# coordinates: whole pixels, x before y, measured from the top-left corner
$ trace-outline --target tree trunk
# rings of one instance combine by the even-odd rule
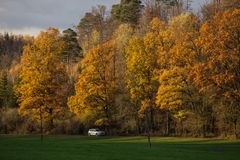
[[[40,107],[40,130],[41,138],[41,142],[43,142],[43,120],[42,113],[42,109]]]
[[[151,139],[150,130],[148,130],[148,142],[150,149],[151,147]]]
[[[152,133],[155,127],[154,122],[154,112],[152,106],[150,109],[150,130]]]
[[[53,114],[53,110],[54,109],[50,108],[49,113],[50,117],[49,124],[49,128],[48,128],[50,132],[51,132],[54,127],[54,123]]]
[[[181,120],[180,123],[181,127],[181,131],[180,135],[183,136],[184,129],[183,126],[183,120]]]
[[[216,132],[215,131],[215,120],[214,116],[212,116],[212,120],[211,131],[214,136]]]
[[[235,119],[234,122],[234,135],[237,139],[237,119]]]
[[[167,119],[166,130],[166,134],[168,137],[169,133],[169,125],[170,127],[169,122],[169,112],[168,111],[166,112],[167,114],[166,113]]]
[[[136,118],[137,124],[138,135],[141,135],[142,131],[141,133],[141,127],[140,120],[137,116]]]
[[[151,121],[151,119],[148,114],[146,118],[147,118],[147,137],[148,137],[148,143],[150,148],[151,148],[152,145],[151,145],[151,122],[150,121]],[[148,113],[149,114],[149,113]]]

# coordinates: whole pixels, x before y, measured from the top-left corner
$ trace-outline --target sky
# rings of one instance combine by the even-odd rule
[[[119,3],[120,0],[0,0],[0,33],[8,32],[16,34],[22,34],[37,35],[40,31],[45,29],[49,27],[55,27],[61,30],[77,25],[86,12],[91,10],[92,6],[95,6],[99,4],[107,6],[107,9],[110,10],[112,5]],[[192,6],[196,12],[202,3],[207,0],[192,0],[194,1]]]

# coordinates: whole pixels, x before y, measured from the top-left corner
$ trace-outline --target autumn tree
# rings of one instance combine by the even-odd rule
[[[234,10],[229,10],[222,14],[220,13],[215,16],[213,20],[205,23],[201,28],[199,41],[199,45],[202,46],[201,54],[204,58],[198,65],[198,69],[196,72],[196,82],[202,87],[202,91],[211,95],[211,98],[215,99],[219,108],[217,113],[224,113],[223,117],[220,119],[224,119],[224,126],[226,126],[226,123],[230,123],[230,129],[234,135],[237,135],[237,126],[239,119],[240,108],[239,105],[240,98],[239,95],[240,89],[239,80],[240,74],[239,66],[240,62],[239,57],[239,38],[240,12],[239,8]]]
[[[67,80],[67,78],[65,70],[65,66],[61,63],[60,56],[64,48],[64,42],[60,38],[60,34],[58,30],[54,28],[50,28],[42,33],[35,39],[32,45],[25,46],[24,50],[24,54],[21,59],[20,83],[17,89],[18,96],[18,100],[20,107],[19,111],[21,115],[30,115],[34,119],[40,120],[41,124],[41,133],[43,132],[42,128],[43,122],[47,122],[50,129],[54,128],[54,119],[59,118],[63,115],[65,107],[66,99],[65,87]]]
[[[169,21],[168,26],[166,31],[167,37],[169,44],[171,44],[169,50],[164,51],[166,52],[159,51],[160,57],[159,61],[162,65],[165,64],[160,73],[159,84],[160,82],[159,93],[156,99],[161,99],[161,96],[170,95],[177,93],[176,99],[174,98],[162,99],[167,101],[167,103],[177,103],[175,101],[180,99],[184,105],[179,105],[179,107],[187,113],[191,112],[191,116],[193,114],[197,117],[196,121],[195,130],[198,130],[198,134],[204,134],[211,130],[206,128],[214,128],[215,123],[214,122],[213,110],[211,106],[211,101],[206,100],[208,96],[200,93],[200,89],[193,81],[195,69],[195,64],[202,60],[202,56],[200,54],[201,47],[198,46],[199,28],[200,25],[197,17],[190,13],[183,13],[173,18]],[[158,104],[160,108],[164,108],[167,112],[167,119],[172,118],[175,122],[179,122],[180,119],[176,119],[176,110],[172,110],[170,105],[166,105],[166,107],[161,107],[161,102],[162,101],[158,100]],[[168,129],[171,128],[169,120],[168,120],[166,125]],[[182,87],[180,92],[176,91],[179,86],[183,86]],[[184,120],[185,119],[190,117],[184,116]],[[177,83],[173,83],[175,78]],[[179,75],[175,73],[179,71]],[[172,90],[171,88],[175,88],[176,90]],[[178,82],[176,77],[179,77]],[[197,123],[198,120],[202,123]],[[165,82],[161,82],[163,79]],[[187,119],[185,122],[187,123]]]
[[[149,32],[145,35],[143,39],[138,37],[134,37],[130,40],[129,45],[127,49],[127,63],[128,87],[129,87],[132,100],[133,100],[138,108],[138,113],[141,118],[145,118],[147,128],[148,135],[149,139],[152,126],[153,120],[153,114],[155,106],[155,97],[157,93],[158,85],[158,71],[161,66],[158,62],[159,56],[158,50],[164,50],[165,44],[163,32],[165,31],[165,23],[156,18],[151,23],[149,27]]]
[[[219,12],[223,12],[229,9],[235,9],[240,7],[240,1],[238,0],[212,0],[208,3],[204,4],[201,8],[201,12],[203,16],[203,20],[205,21],[208,20],[213,19],[215,15]]]
[[[171,113],[172,114],[174,119],[181,125],[181,129],[180,133],[182,136],[183,132],[183,121],[186,119],[188,110],[191,106],[192,99],[191,94],[192,94],[187,81],[187,76],[185,71],[184,68],[176,67],[172,67],[171,69],[165,70],[164,70],[160,73],[159,84],[158,92],[156,98],[156,102],[160,109],[167,110],[167,118],[168,120],[170,116],[169,113]],[[169,134],[169,124],[166,125],[167,129],[167,134]],[[166,121],[169,122],[169,120]]]
[[[75,113],[80,117],[86,117],[86,120],[92,120],[90,125],[94,125],[107,128],[108,129],[112,125],[114,120],[113,117],[115,109],[114,108],[114,98],[115,88],[114,63],[113,64],[114,57],[114,53],[115,49],[113,41],[110,41],[98,46],[87,53],[85,59],[81,62],[82,66],[82,71],[79,76],[78,80],[75,87],[76,95],[69,98],[68,105],[71,111]]]
[[[118,113],[115,117],[118,123],[117,125],[122,130],[118,130],[122,133],[133,132],[137,131],[135,130],[137,123],[135,118],[136,116],[136,110],[133,109],[135,109],[130,102],[130,98],[129,91],[126,84],[126,49],[133,34],[133,28],[128,24],[121,24],[114,32],[112,39],[115,43],[114,44],[116,49],[115,50],[113,60],[114,66],[113,71],[114,69],[115,85],[116,83],[115,90],[116,88],[115,96],[114,105],[118,112]],[[129,123],[129,121],[131,122],[133,123]]]
[[[151,82],[152,76],[151,78],[153,69],[152,67],[151,69],[148,62],[152,63],[150,57],[147,62],[147,60],[148,56],[144,49],[144,43],[142,39],[135,37],[130,40],[129,46],[127,49],[127,61],[128,87],[130,88],[130,92],[131,98],[136,105],[137,109],[139,113],[139,117],[146,118],[146,122],[147,128],[148,138],[150,146],[151,146],[150,138],[151,126],[151,113],[153,105],[151,102],[153,94],[152,81]],[[144,66],[146,60],[146,66],[145,64]]]

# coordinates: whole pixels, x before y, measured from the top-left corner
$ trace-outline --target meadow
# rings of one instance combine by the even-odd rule
[[[49,136],[45,137],[42,143],[39,136],[0,136],[0,160],[240,160],[240,140],[230,140],[210,139],[188,138],[162,138],[156,137],[152,138],[152,148],[149,148],[146,137],[95,137],[73,136]]]

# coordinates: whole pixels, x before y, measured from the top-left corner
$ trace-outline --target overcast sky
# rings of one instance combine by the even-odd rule
[[[7,32],[11,32],[17,34],[26,34],[35,35],[39,33],[39,31],[49,27],[56,27],[62,30],[75,25],[77,25],[80,20],[84,15],[85,12],[90,11],[92,6],[96,6],[98,4],[106,5],[109,10],[113,4],[119,3],[120,0],[0,0],[0,33]],[[202,3],[207,0],[194,0],[193,7],[195,11]]]

